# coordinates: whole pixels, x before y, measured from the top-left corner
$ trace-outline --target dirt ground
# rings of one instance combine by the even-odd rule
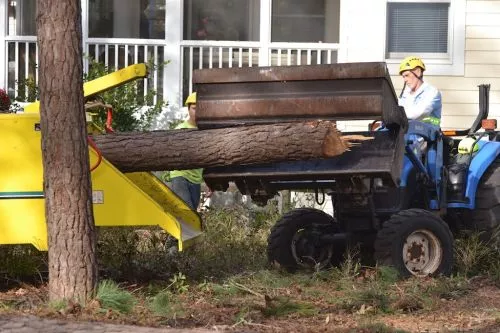
[[[465,295],[457,297],[437,299],[438,305],[426,310],[408,310],[386,313],[378,312],[372,313],[369,307],[362,307],[356,311],[346,311],[321,302],[321,293],[315,301],[319,311],[311,315],[307,315],[291,312],[283,316],[259,316],[259,307],[265,307],[268,299],[261,299],[260,295],[235,296],[222,300],[208,294],[189,294],[182,296],[183,312],[178,317],[154,318],[138,305],[133,314],[125,315],[88,309],[69,308],[62,311],[47,310],[42,304],[46,304],[46,287],[31,287],[15,288],[0,293],[0,331],[5,332],[65,332],[61,328],[72,324],[82,328],[82,332],[105,332],[126,331],[136,326],[138,332],[171,332],[166,329],[178,329],[239,332],[381,332],[467,332],[500,332],[500,289],[490,280],[483,278],[477,278],[470,281],[469,291]],[[299,298],[305,290],[291,285],[285,292]],[[25,325],[23,330],[16,330],[20,324],[24,319]],[[29,331],[30,325],[41,328]],[[112,325],[129,325],[121,328]],[[157,328],[148,331],[147,327]],[[241,316],[242,312],[248,315]]]

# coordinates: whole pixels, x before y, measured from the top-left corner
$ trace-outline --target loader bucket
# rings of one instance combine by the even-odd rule
[[[374,63],[353,63],[321,65],[210,69],[195,70],[193,77],[193,82],[197,91],[197,122],[200,129],[248,124],[314,120],[318,119],[329,120],[381,120],[389,127],[397,126],[406,128],[407,119],[404,112],[398,105],[397,98],[385,62]]]
[[[342,133],[346,135],[358,134],[374,138],[353,147],[342,155],[326,159],[277,163],[253,166],[249,165],[210,168],[205,170],[204,179],[211,188],[225,190],[229,181],[235,182],[244,194],[270,194],[281,189],[331,187],[336,184],[352,182],[353,178],[380,178],[394,186],[398,185],[403,160],[404,134],[408,125],[404,110],[398,106],[397,98],[385,63],[381,62],[366,63],[351,63],[326,65],[212,69],[196,70],[193,79],[197,93],[197,120],[199,128],[208,128],[281,122],[289,122],[319,120],[382,120],[388,130],[371,132]]]

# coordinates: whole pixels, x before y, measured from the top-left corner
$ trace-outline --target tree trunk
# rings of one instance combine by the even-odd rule
[[[338,155],[348,150],[352,142],[363,138],[342,137],[333,123],[326,121],[304,123],[288,123],[203,130],[178,130],[135,133],[119,133],[93,136],[94,141],[104,157],[120,170],[124,172],[167,170],[200,168],[229,165],[240,165],[282,161],[287,160],[300,160]]]
[[[39,76],[42,152],[46,217],[48,230],[49,286],[49,296],[51,300],[74,300],[84,302],[91,297],[97,283],[96,242],[93,213],[86,126],[83,95],[83,74],[80,0],[38,0],[37,5],[37,34],[39,50]]]

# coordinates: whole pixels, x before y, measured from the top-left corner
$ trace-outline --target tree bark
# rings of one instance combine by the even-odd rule
[[[48,229],[49,296],[52,301],[63,300],[72,300],[84,302],[90,298],[97,282],[96,241],[93,213],[85,112],[83,94],[83,74],[80,0],[38,0],[37,5],[37,38],[39,49],[39,76],[42,152],[46,217]]]
[[[282,161],[287,160],[300,160],[325,157],[330,157],[341,154],[347,150],[355,141],[364,139],[350,136],[343,137],[332,122],[326,121],[319,121],[306,123],[286,123],[266,125],[259,125],[203,130],[178,130],[132,133],[118,133],[94,136],[93,140],[103,156],[116,167],[123,172],[167,170],[201,168],[230,165],[240,165]]]

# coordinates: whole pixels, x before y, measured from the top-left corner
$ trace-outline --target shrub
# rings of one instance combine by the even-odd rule
[[[120,289],[118,285],[114,282],[109,280],[104,280],[100,282],[97,290],[96,297],[100,304],[101,308],[106,309],[111,309],[117,311],[121,313],[130,313],[134,307],[136,303],[134,296],[130,292]]]
[[[275,206],[267,206],[266,218],[262,213],[258,214],[257,222],[252,211],[241,206],[234,206],[230,208],[217,208],[203,213],[202,218],[204,222],[204,235],[196,244],[174,258],[177,268],[189,277],[197,279],[212,278],[222,278],[229,275],[264,267],[267,263],[266,252],[268,234],[271,226],[277,218],[277,212]]]
[[[488,240],[479,232],[460,235],[456,240],[455,252],[456,262],[456,269],[458,273],[467,276],[472,276],[480,274],[486,274],[494,277],[498,275],[500,264],[500,255],[498,245],[497,243],[499,234],[497,229]]]
[[[150,129],[154,121],[160,114],[167,103],[161,100],[154,103],[154,97],[158,94],[153,90],[149,90],[144,96],[144,84],[143,80],[135,80],[102,93],[96,98],[106,104],[113,106],[113,121],[112,126],[115,131],[141,131]],[[115,69],[104,65],[91,59],[88,73],[84,74],[84,81],[89,81],[113,72]],[[103,129],[107,118],[107,110],[103,107],[99,107],[91,110],[96,114],[93,121]],[[148,67],[153,68],[153,64],[149,62]]]

